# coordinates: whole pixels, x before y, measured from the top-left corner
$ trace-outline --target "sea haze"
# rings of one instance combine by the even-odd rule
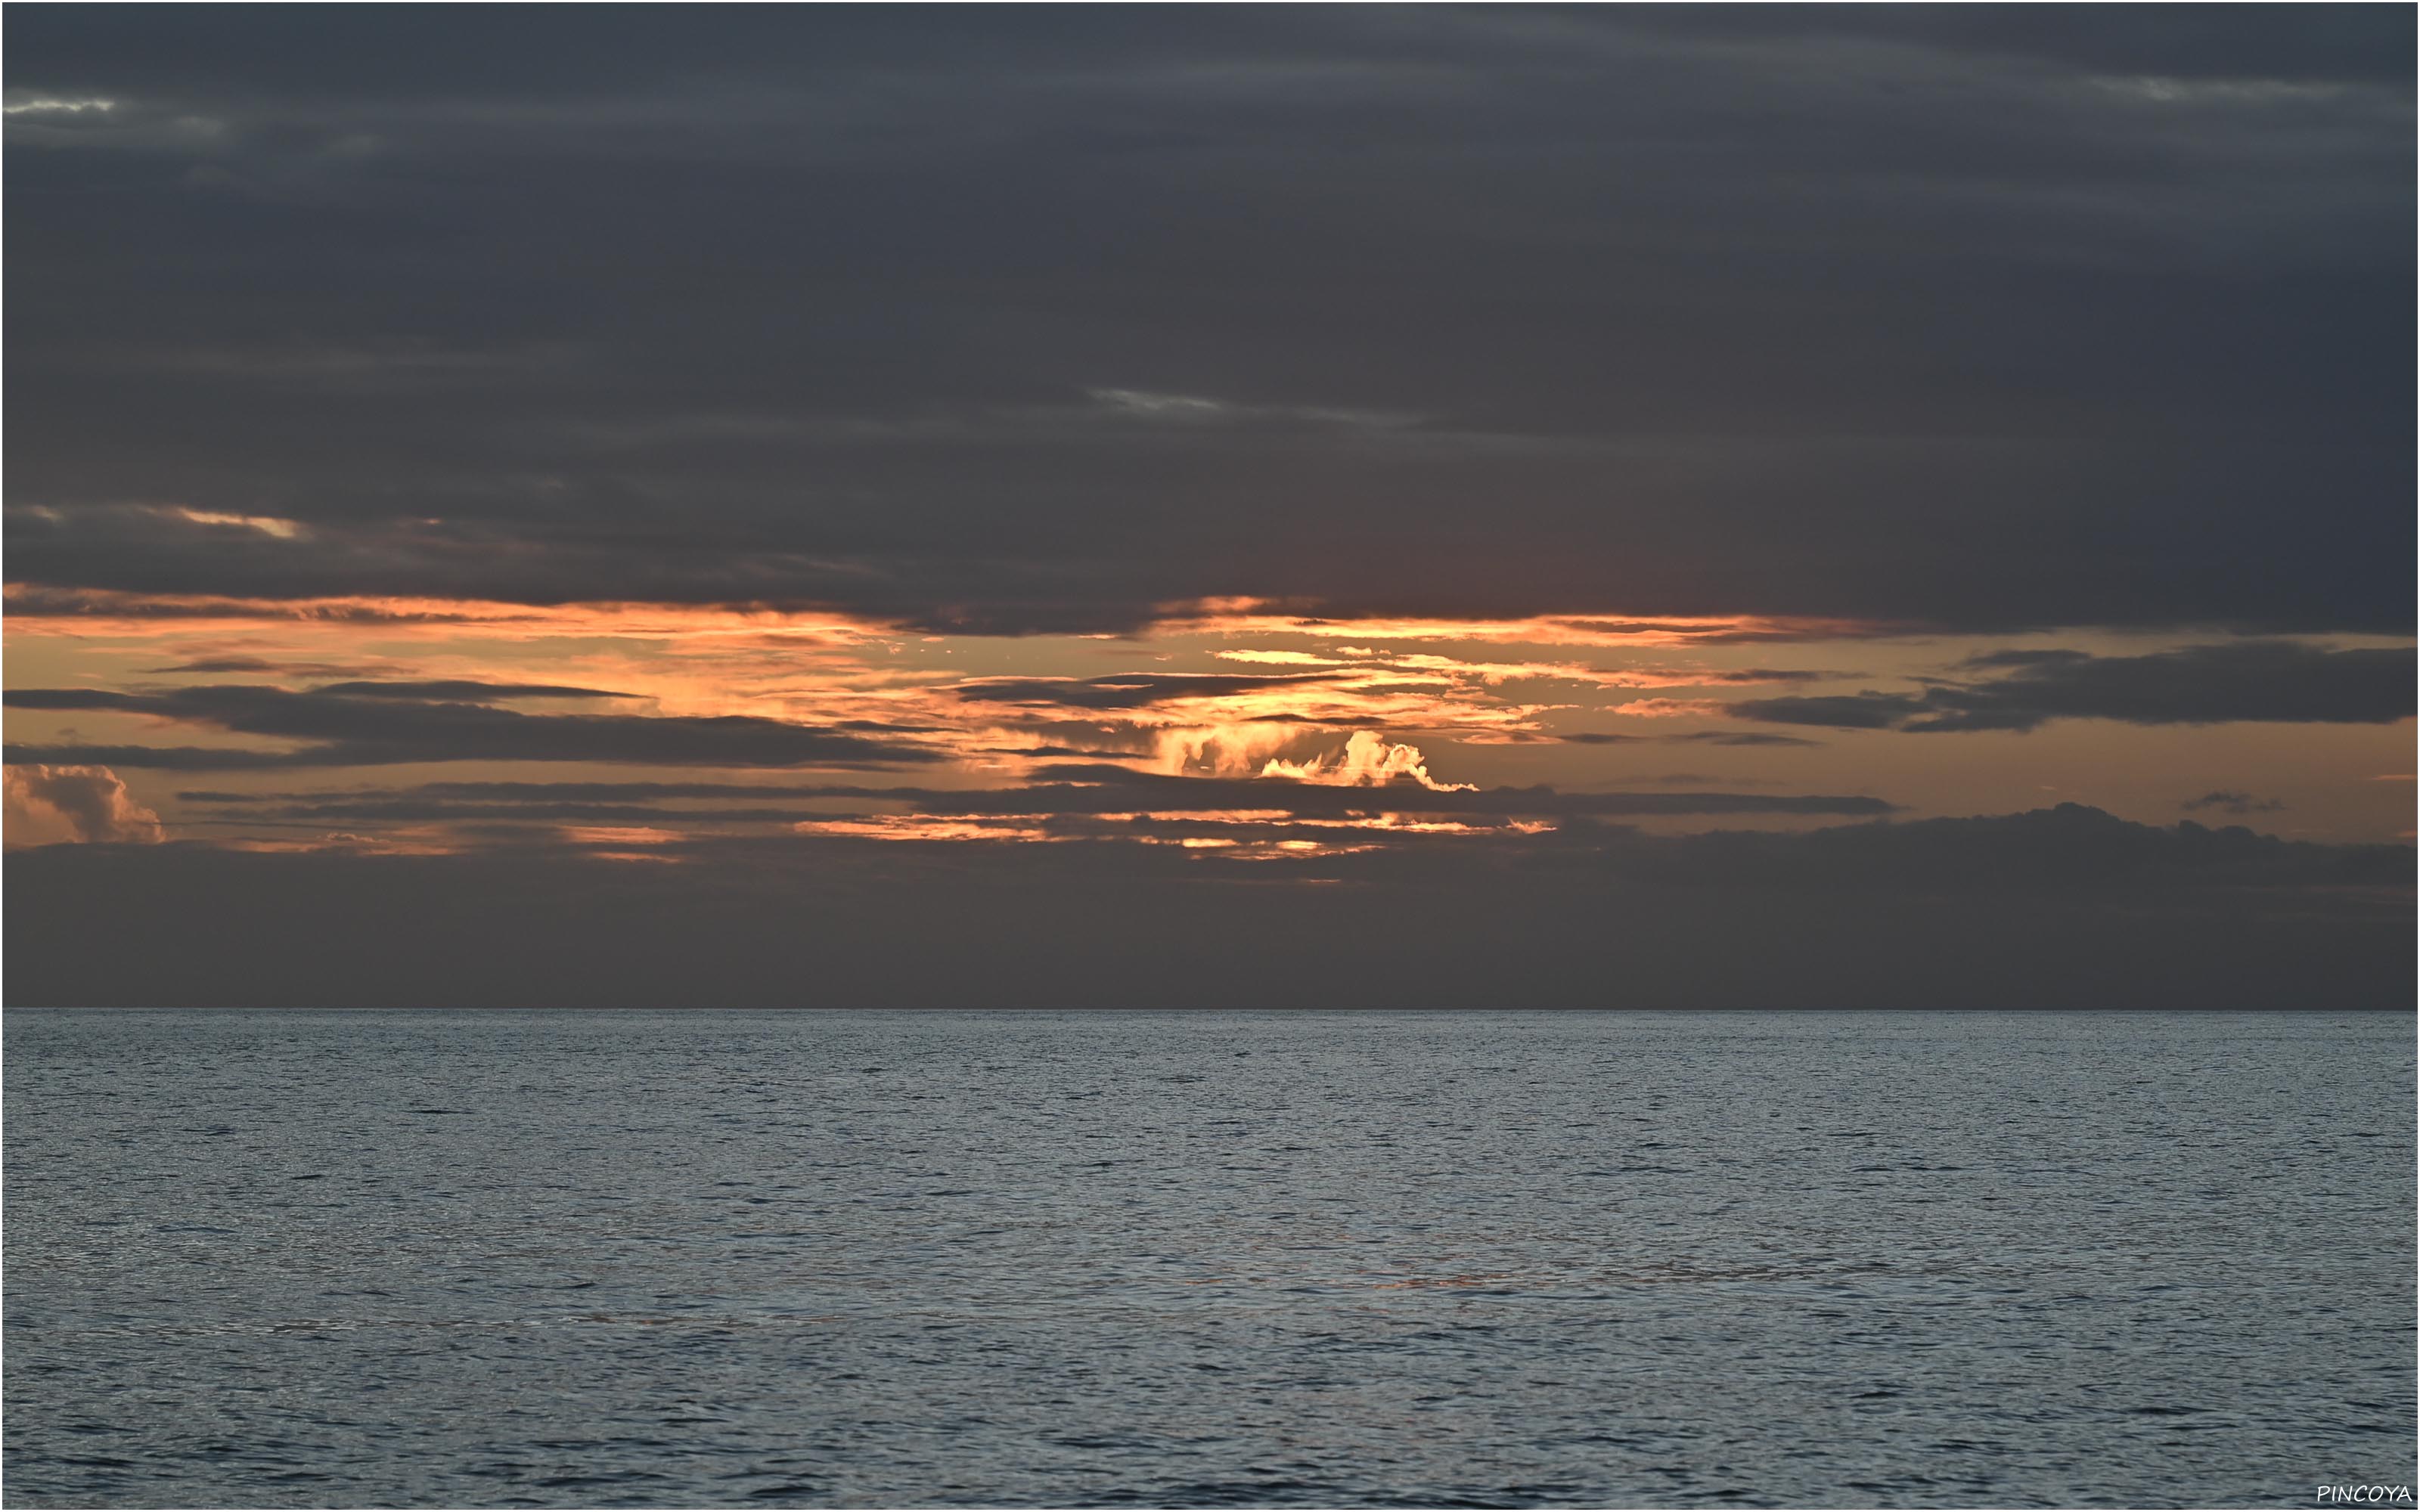
[[[2320,1483],[2414,1482],[2414,1026],[2412,1014],[1571,1013],[10,1012],[7,1016],[6,1480],[12,1504],[2307,1504]]]

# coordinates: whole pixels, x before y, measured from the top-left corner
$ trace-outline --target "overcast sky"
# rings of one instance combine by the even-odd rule
[[[9,1001],[1328,1003],[2404,1005],[2412,992],[2414,13],[2408,8],[14,8],[6,23]]]

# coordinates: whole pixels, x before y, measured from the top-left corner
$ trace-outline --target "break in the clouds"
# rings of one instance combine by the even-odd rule
[[[1592,1002],[2064,1002],[2086,989],[2186,1002],[2409,997],[2410,787],[2413,638],[2413,15],[2397,8],[486,8],[434,25],[380,8],[26,8],[6,14],[8,820],[13,982],[55,1001],[953,1001],[1030,980],[1041,1000]],[[154,945],[116,967],[95,932]]]

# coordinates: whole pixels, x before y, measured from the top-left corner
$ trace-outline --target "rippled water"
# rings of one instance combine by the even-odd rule
[[[1848,1014],[13,1013],[6,1018],[6,1490],[11,1504],[2308,1504],[2320,1482],[2414,1482],[2414,1026],[2412,1016]]]

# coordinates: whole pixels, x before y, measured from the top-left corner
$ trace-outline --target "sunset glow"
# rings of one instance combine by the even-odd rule
[[[11,83],[11,460],[0,639],[7,656],[7,845],[29,897],[132,896],[124,869],[232,903],[311,875],[367,889],[362,915],[600,887],[599,914],[693,909],[772,950],[798,908],[1003,879],[1191,918],[1305,884],[1400,897],[1589,896],[1614,874],[1720,919],[1762,916],[1764,889],[1884,878],[1945,906],[2007,876],[2223,878],[2367,888],[2409,846],[2412,705],[2408,372],[2375,356],[2409,269],[2366,251],[2403,238],[2401,146],[2337,154],[2406,107],[2372,81],[2284,94],[2180,78],[2121,89],[2063,59],[1948,49],[1996,82],[1974,139],[1939,136],[1920,63],[1944,39],[1845,46],[1837,76],[1664,22],[1434,12],[1337,16],[1337,67],[1289,64],[1304,42],[1147,46],[1149,82],[1053,52],[966,72],[906,32],[850,67],[705,102],[756,54],[631,65],[634,94],[396,78],[318,96],[247,54],[194,66],[198,35],[121,79],[112,56]],[[1818,123],[1871,111],[1867,135],[1761,134],[1714,98]],[[1933,141],[1980,151],[1991,171],[1962,184],[1902,155]],[[2079,141],[2111,166],[2068,185]]]
[[[1520,621],[1316,621],[1219,606],[1126,636],[995,639],[927,634],[828,611],[634,603],[534,605],[443,598],[247,599],[48,590],[12,584],[7,633],[17,684],[45,691],[11,696],[11,742],[44,768],[101,771],[151,823],[104,831],[256,848],[334,847],[413,855],[554,843],[592,858],[670,857],[684,840],[749,833],[919,841],[1177,843],[1210,859],[1333,856],[1326,841],[1276,850],[1277,839],[1347,828],[1376,831],[1388,845],[1547,832],[1578,797],[1645,780],[1652,801],[1598,806],[1633,823],[1801,825],[1809,814],[1901,813],[1874,784],[1897,750],[1931,757],[1945,737],[1858,729],[1867,703],[1966,679],[2007,642],[1752,620],[1541,616]],[[1199,807],[1180,809],[1161,794],[1127,813],[1061,811],[1103,771],[1200,783]],[[2330,791],[2339,834],[2401,830],[2398,789],[2348,784]],[[2399,728],[2359,725],[2324,730],[2351,768],[2392,760]],[[933,809],[948,794],[1051,794],[1053,816]],[[1236,804],[1244,790],[1368,792],[1352,811]],[[689,790],[597,800],[563,781],[566,763],[595,767],[617,785]],[[1445,806],[1415,820],[1390,810],[1385,795],[1411,789]],[[1833,727],[1796,722],[1796,710],[1824,697],[1848,701]],[[28,792],[15,834],[63,834]],[[520,781],[508,796],[462,797],[466,778]],[[2214,758],[2249,727],[2197,737]],[[1484,824],[1452,812],[1455,802],[1485,806]],[[1692,812],[1691,789],[1720,798]],[[2156,649],[2117,641],[2107,656]]]
[[[6,869],[7,1490],[24,1506],[1506,1507],[2407,1505],[2412,1458],[2420,378],[2412,356],[2420,177],[2412,5],[1377,5],[119,6],[6,6],[7,499],[0,502],[0,843]]]

